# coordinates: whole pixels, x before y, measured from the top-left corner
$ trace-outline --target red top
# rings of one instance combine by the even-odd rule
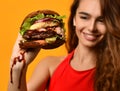
[[[95,68],[89,69],[90,70],[81,71],[77,71],[73,69],[70,65],[70,61],[74,53],[75,52],[71,52],[58,67],[55,71],[50,81],[49,90],[47,91],[94,91],[93,86],[93,77],[95,70]]]

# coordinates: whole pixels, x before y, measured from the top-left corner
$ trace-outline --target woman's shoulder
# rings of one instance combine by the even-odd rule
[[[66,57],[64,56],[48,56],[44,58],[39,62],[41,63],[42,62],[44,64],[49,65],[49,66],[58,64],[62,61],[64,61],[62,60]]]
[[[64,60],[65,56],[48,56],[44,58],[40,61],[40,65],[41,64],[46,66],[46,69],[47,67],[50,73],[50,75],[51,77],[53,73],[60,63]]]

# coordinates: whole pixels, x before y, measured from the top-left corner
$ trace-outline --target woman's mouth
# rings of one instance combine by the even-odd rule
[[[99,34],[87,33],[83,32],[83,35],[85,39],[89,41],[93,41],[97,40],[97,39],[100,35]]]

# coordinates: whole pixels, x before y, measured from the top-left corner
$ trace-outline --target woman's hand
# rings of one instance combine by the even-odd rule
[[[18,37],[13,48],[13,51],[11,56],[10,65],[10,82],[8,90],[11,91],[27,91],[26,82],[26,73],[28,65],[32,62],[40,50],[40,48],[32,49],[21,49],[19,46],[20,41],[22,40],[22,36],[19,34],[18,33]]]
[[[40,50],[40,48],[32,49],[21,49],[19,46],[20,41],[22,40],[22,36],[19,34],[18,33],[18,37],[13,48],[13,50],[11,58],[11,66],[13,64],[16,57],[18,57],[20,58],[16,61],[19,61],[19,62],[24,59],[25,60],[25,64],[28,65],[32,62]],[[24,58],[22,58],[23,55]],[[19,59],[20,59],[21,60],[19,60]]]

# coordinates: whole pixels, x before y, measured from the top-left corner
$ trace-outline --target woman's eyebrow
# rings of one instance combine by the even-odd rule
[[[104,19],[104,17],[103,16],[99,16],[98,19]]]
[[[85,12],[78,12],[78,14],[81,14],[89,16],[91,14],[89,14]]]

